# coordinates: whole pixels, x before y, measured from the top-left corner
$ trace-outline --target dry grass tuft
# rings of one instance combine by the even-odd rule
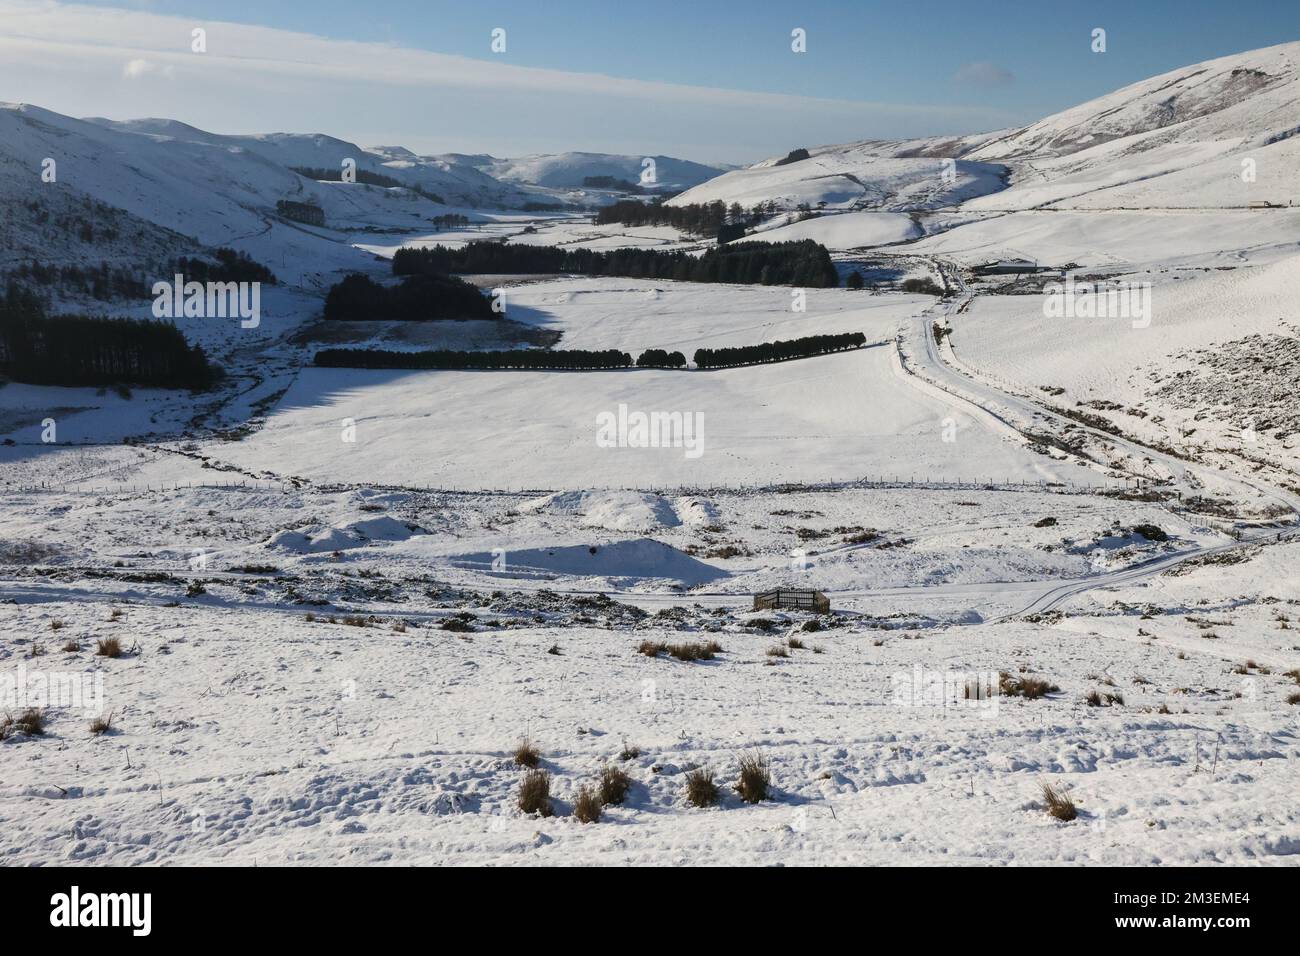
[[[803,649],[807,646],[798,638],[792,636],[787,639],[787,647],[793,650],[798,649]]]
[[[554,812],[550,800],[550,775],[544,771],[530,768],[526,773],[521,783],[516,803],[522,811],[529,814],[537,813],[544,817],[550,817]]]
[[[712,771],[703,768],[692,770],[685,776],[687,800],[694,806],[703,808],[716,805],[719,797],[719,791]]]
[[[786,647],[778,645],[771,647],[766,651],[766,656],[777,658],[789,658],[789,652]]]
[[[19,713],[17,717],[6,714],[5,718],[0,722],[0,741],[19,733],[31,736],[42,736],[45,732],[46,722],[44,712],[37,708],[29,708]]]
[[[81,651],[81,646],[79,642],[71,639],[62,646],[62,651],[68,653],[73,653]]]
[[[539,765],[541,756],[540,752],[528,737],[523,737],[513,752],[514,762],[520,766],[530,768],[535,768]]]
[[[107,717],[101,717],[97,718],[90,724],[89,729],[92,734],[97,736],[105,733],[112,729],[112,725],[113,713],[111,712]]]
[[[607,765],[602,770],[599,783],[599,794],[601,802],[607,805],[619,805],[623,803],[630,788],[632,781],[630,776],[620,768]]]
[[[1047,812],[1056,819],[1067,822],[1075,819],[1077,815],[1077,808],[1071,798],[1061,789],[1044,781],[1041,785],[1043,799]]]
[[[96,655],[111,658],[119,658],[122,653],[121,641],[115,637],[104,638],[98,639],[96,643]]]
[[[1032,700],[1042,698],[1051,693],[1059,692],[1059,687],[1046,680],[1035,677],[1013,675],[1007,672],[1000,672],[999,691],[1002,696],[1018,696]]]
[[[602,801],[588,784],[583,784],[578,788],[574,802],[574,816],[582,823],[594,823],[600,820],[602,809]]]
[[[643,640],[637,647],[636,653],[650,657],[657,657],[668,650],[668,645],[664,642],[659,642],[648,640]]]
[[[770,765],[767,759],[757,752],[743,755],[739,758],[739,778],[736,788],[746,803],[757,803],[767,798],[771,784]]]
[[[619,757],[624,762],[638,758],[641,754],[641,749],[635,745],[628,745],[624,740]]]

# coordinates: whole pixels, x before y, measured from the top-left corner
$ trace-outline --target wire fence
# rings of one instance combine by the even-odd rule
[[[461,495],[543,495],[572,490],[591,492],[636,492],[678,496],[694,496],[766,493],[809,493],[859,489],[896,490],[1030,492],[1083,495],[1138,491],[1149,485],[1119,480],[1095,483],[1067,483],[1022,479],[940,479],[925,477],[882,476],[841,481],[825,482],[726,483],[672,487],[588,485],[577,488],[533,488],[519,485],[493,488],[445,484],[319,483],[281,479],[244,478],[225,480],[139,483],[123,482],[83,482],[0,485],[0,494],[69,494],[126,496],[201,490],[332,493],[365,490],[385,492]]]

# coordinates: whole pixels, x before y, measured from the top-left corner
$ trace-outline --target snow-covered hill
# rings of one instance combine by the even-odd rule
[[[646,159],[654,160],[654,179],[645,183],[648,188],[665,191],[690,189],[719,175],[726,169],[661,155],[639,156],[583,152],[567,152],[556,154],[543,154],[503,159],[482,155],[455,154],[443,158],[456,163],[464,163],[505,182],[531,184],[555,188],[580,188],[588,177],[609,177],[634,183],[641,183]]]
[[[957,158],[985,137],[970,139],[895,141],[870,141],[809,149],[809,158],[786,163],[782,158],[771,158],[747,168],[727,173],[671,199],[674,206],[719,201],[750,207],[758,203],[772,202],[786,211],[802,204],[840,210],[902,211],[950,206],[1003,188],[1004,167],[991,163],[972,162]]]

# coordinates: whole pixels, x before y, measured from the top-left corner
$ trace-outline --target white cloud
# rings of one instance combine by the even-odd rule
[[[165,76],[173,76],[174,70],[171,65],[161,66],[143,58],[136,58],[127,62],[123,70],[123,75],[129,79],[137,79],[151,73],[160,73]]]
[[[218,132],[319,131],[366,143],[399,142],[421,151],[493,151],[507,155],[574,148],[641,153],[674,152],[703,160],[746,161],[788,150],[792,144],[837,142],[872,136],[911,136],[967,132],[1013,125],[1022,118],[987,109],[862,102],[684,85],[513,65],[508,55],[478,59],[376,43],[349,42],[269,28],[39,0],[0,0],[0,97],[28,101],[63,113],[114,117],[169,116]],[[206,29],[207,53],[190,52],[191,31],[199,25]],[[120,83],[153,75],[168,76],[169,83]]]

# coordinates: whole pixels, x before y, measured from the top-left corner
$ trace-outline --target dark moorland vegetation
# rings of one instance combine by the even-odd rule
[[[326,349],[316,352],[315,365],[323,367],[381,369],[549,369],[583,370],[625,368],[632,365],[631,355],[616,350],[601,351],[529,349],[498,351],[456,351],[452,350],[398,351],[371,349]]]
[[[497,274],[572,274],[677,280],[707,283],[734,283],[822,288],[838,286],[839,278],[826,248],[810,240],[781,243],[754,242],[710,248],[701,255],[645,249],[621,249],[605,251],[485,242],[477,242],[455,249],[442,246],[399,249],[393,259],[394,275]]]
[[[866,343],[863,332],[809,336],[787,341],[780,340],[756,345],[714,349],[700,349],[695,352],[694,359],[697,368],[706,369],[777,362],[862,347]]]
[[[207,259],[180,257],[176,260],[175,271],[184,276],[186,282],[257,282],[274,286],[278,281],[270,269],[254,260],[244,252],[223,247],[215,249],[212,255],[216,261],[212,262]]]
[[[210,387],[220,375],[199,346],[190,346],[180,331],[169,322],[76,315],[48,316],[40,297],[12,281],[0,296],[0,371],[13,380],[35,384],[70,386],[139,386],[198,390]]]
[[[324,319],[333,321],[491,319],[496,317],[489,300],[473,285],[453,276],[431,274],[410,276],[396,287],[386,287],[361,274],[350,274],[330,289],[324,305]]]
[[[84,294],[101,301],[117,299],[143,299],[150,297],[150,285],[144,278],[128,269],[112,267],[102,261],[98,267],[69,265],[50,265],[34,260],[16,266],[10,274],[12,278],[32,284],[48,287],[53,286],[67,292]]]

